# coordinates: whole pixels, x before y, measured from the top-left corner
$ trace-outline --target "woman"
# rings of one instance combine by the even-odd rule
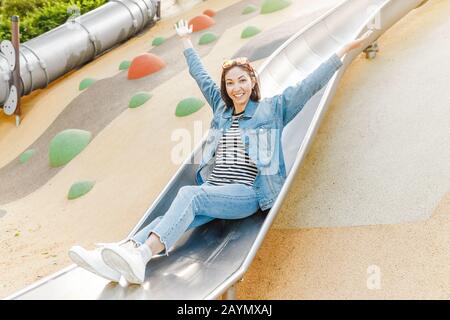
[[[216,218],[225,219],[241,219],[249,216],[260,210],[267,210],[271,208],[286,178],[283,154],[281,148],[281,135],[283,128],[297,115],[312,96],[324,86],[342,64],[340,57],[351,50],[360,47],[371,32],[358,39],[349,43],[332,56],[304,80],[295,86],[289,87],[281,94],[261,101],[258,80],[255,71],[247,59],[241,58],[225,61],[222,66],[221,86],[220,90],[204,69],[190,39],[192,25],[189,29],[186,21],[182,20],[174,27],[181,38],[190,73],[197,83],[213,111],[213,119],[203,157],[196,174],[197,186],[182,186],[167,212],[150,223],[123,245],[107,244],[90,252],[77,245],[70,249],[69,254],[73,261],[82,267],[112,281],[119,281],[121,275],[130,283],[140,284],[144,282],[146,265],[153,256],[164,251],[167,255],[169,250],[183,234],[187,230],[204,224]]]

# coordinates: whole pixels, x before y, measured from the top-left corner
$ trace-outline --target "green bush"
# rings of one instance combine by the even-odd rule
[[[0,0],[0,14],[9,19],[13,15],[25,16],[29,13],[37,8],[42,6],[47,0],[26,0],[28,1],[20,0]]]
[[[75,15],[78,10],[80,15],[90,11],[108,2],[108,0],[17,0],[0,0],[0,40],[6,39],[11,40],[11,35],[10,31],[11,25],[10,19],[12,15],[18,15],[20,19],[20,41],[23,43],[67,22],[71,16]]]

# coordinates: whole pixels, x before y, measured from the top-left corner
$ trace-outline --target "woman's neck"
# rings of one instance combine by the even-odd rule
[[[234,114],[237,114],[243,112],[245,110],[247,103],[246,103],[242,105],[238,105],[234,104]]]

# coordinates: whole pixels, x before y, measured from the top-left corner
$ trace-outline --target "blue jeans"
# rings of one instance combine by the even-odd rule
[[[134,235],[131,239],[143,245],[151,233],[157,234],[165,247],[166,255],[169,250],[183,234],[183,233],[189,229],[197,227],[217,218],[224,219],[239,219],[247,217],[257,212],[259,208],[257,197],[253,188],[242,184],[232,184],[221,186],[213,186],[207,182],[201,185],[189,186],[181,187],[171,205],[165,214],[156,218],[148,225]]]

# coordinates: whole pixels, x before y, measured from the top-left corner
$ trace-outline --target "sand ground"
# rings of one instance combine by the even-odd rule
[[[341,130],[345,122],[354,130],[360,129],[358,120],[365,114],[351,112],[364,105],[365,111],[378,106],[380,91],[384,96],[384,105],[394,98],[396,105],[408,107],[414,101],[433,96],[429,103],[434,112],[444,116],[428,120],[434,122],[440,138],[449,138],[441,124],[449,114],[439,107],[439,101],[450,101],[444,80],[450,73],[433,61],[450,50],[441,39],[448,36],[441,31],[450,26],[442,18],[450,14],[450,5],[445,1],[432,1],[406,19],[379,40],[383,50],[374,66],[359,58],[347,71],[304,167],[299,174],[280,214],[238,292],[240,298],[336,298],[449,297],[448,237],[450,198],[445,155],[439,145],[422,151],[434,156],[436,172],[445,172],[440,176],[433,175],[402,199],[381,197],[375,200],[384,206],[383,216],[372,207],[361,209],[373,186],[366,186],[360,199],[344,198],[335,209],[328,212],[316,206],[324,197],[313,186],[328,187],[326,182],[335,171],[328,161],[317,160],[344,155],[344,150],[329,145],[345,145],[350,131]],[[89,247],[95,242],[117,241],[126,236],[180,165],[172,161],[171,152],[176,142],[171,138],[175,129],[186,129],[193,135],[192,148],[198,143],[208,128],[211,112],[206,106],[188,118],[173,117],[176,103],[188,94],[200,96],[200,92],[184,69],[152,89],[153,97],[142,108],[126,109],[104,126],[87,148],[71,162],[36,190],[22,198],[0,206],[0,270],[9,270],[0,274],[0,296],[5,296],[70,264],[67,254],[68,247],[76,243]],[[0,115],[0,167],[4,167],[41,136],[73,100],[79,96],[78,82],[94,73],[98,79],[110,79],[119,74],[117,67],[121,61],[151,49],[150,42],[157,35],[173,36],[172,24],[181,16],[173,15],[136,39],[131,40],[94,61],[26,98],[24,102],[25,116],[21,126],[16,129],[12,119]],[[268,30],[287,20],[311,12],[311,2],[297,0],[291,8],[265,17],[255,16],[224,31],[219,40],[202,58],[214,79],[219,77],[218,64],[248,42],[238,38],[241,31],[249,22]],[[428,83],[420,82],[406,94],[413,100],[402,100],[396,89],[402,79],[395,75],[408,69],[412,62],[403,57],[415,54],[429,64],[415,64],[415,72],[439,76],[423,97],[419,89]],[[71,183],[84,179],[96,180],[95,188],[87,195],[75,201],[68,201],[66,195]],[[239,3],[239,1],[211,1],[192,6],[182,17],[189,18],[208,8],[219,10]],[[382,289],[368,291],[366,283],[368,266],[379,266],[383,274]],[[418,200],[422,210],[409,210],[406,205],[417,192],[430,198]],[[352,172],[350,167],[336,174],[341,187],[355,187],[344,179]],[[350,212],[363,212],[364,218],[345,214],[346,200],[361,206]],[[406,26],[417,27],[410,32],[419,35],[415,43],[407,37]],[[428,166],[420,166],[416,178],[429,177]],[[314,5],[322,10],[337,1],[316,1]],[[325,188],[330,200],[343,198],[335,190]],[[359,141],[350,155],[363,152],[364,141]],[[183,92],[173,90],[173,83],[183,84]],[[424,130],[424,146],[433,130]],[[394,85],[383,85],[384,80],[399,81]],[[369,165],[378,159],[373,156],[363,163]],[[202,127],[199,134],[194,127],[195,120]],[[312,201],[305,201],[303,194],[311,194]],[[378,116],[379,124],[390,120]],[[330,136],[335,137],[334,144],[328,140]],[[359,227],[346,227],[350,225],[368,225]],[[417,209],[417,202],[410,206]],[[428,68],[430,62],[435,68]],[[435,181],[437,187],[430,187]]]
[[[450,250],[450,166],[450,149],[450,115],[449,108],[450,94],[445,88],[450,80],[450,65],[446,58],[450,52],[448,44],[450,24],[447,18],[450,13],[450,3],[446,1],[430,1],[419,10],[412,12],[389,30],[379,39],[380,51],[377,58],[369,63],[362,55],[352,63],[342,78],[333,101],[310,150],[274,223],[243,282],[238,285],[238,298],[246,299],[450,299]],[[379,286],[372,286],[374,277],[379,279]]]

